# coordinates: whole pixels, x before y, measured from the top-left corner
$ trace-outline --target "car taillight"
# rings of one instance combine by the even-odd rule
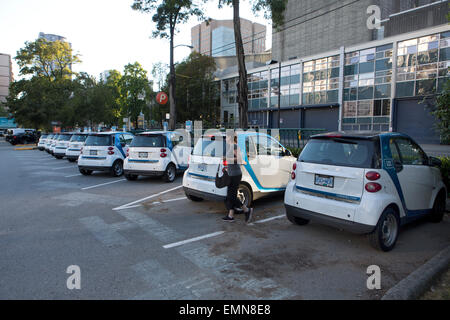
[[[379,184],[374,182],[370,182],[365,185],[365,190],[371,193],[375,193],[381,190],[382,188],[383,187]]]
[[[226,167],[228,166],[227,160],[225,158],[223,161],[223,166]]]
[[[129,148],[127,148],[126,153],[126,157],[129,157]]]
[[[162,153],[166,153],[167,150],[165,148],[161,148],[163,149],[160,149],[161,154]]]
[[[297,167],[296,163],[294,163],[293,166],[293,170],[295,171]]]
[[[168,155],[166,153],[162,153],[160,154],[161,158],[164,158]]]
[[[380,174],[377,172],[371,171],[366,173],[366,178],[371,181],[375,181],[381,178]]]
[[[187,168],[189,168],[190,159],[191,159],[190,155],[189,154],[187,161],[188,159],[187,164]]]
[[[293,180],[295,180],[296,176],[295,172],[293,171],[291,174],[292,181]]]
[[[110,151],[114,150],[114,148],[112,147],[108,147],[109,152]]]

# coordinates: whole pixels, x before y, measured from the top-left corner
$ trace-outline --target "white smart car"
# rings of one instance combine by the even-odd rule
[[[67,149],[65,155],[68,161],[73,162],[77,161],[84,143],[88,136],[88,133],[74,133],[71,138]]]
[[[89,134],[81,151],[78,161],[79,172],[85,175],[90,175],[94,171],[108,171],[114,176],[119,176],[123,174],[123,162],[125,158],[128,147],[134,137],[131,133],[123,132],[101,132]]]
[[[72,135],[72,133],[60,133],[56,142],[53,154],[57,159],[61,159],[65,156],[67,148],[68,148],[70,139],[71,139]]]
[[[43,151],[45,148],[46,141],[48,136],[48,134],[42,134],[39,139],[37,146],[38,146],[38,150]]]
[[[242,175],[242,180],[238,190],[238,196],[241,202],[248,207],[258,198],[283,192],[290,179],[291,169],[296,160],[291,154],[289,150],[285,149],[277,140],[267,134],[251,132],[240,132],[237,134],[239,147],[245,164],[241,165]],[[210,200],[222,201],[226,198],[227,188],[218,189],[215,185],[215,179],[220,164],[227,166],[222,160],[226,153],[225,135],[207,135],[198,140],[195,145],[189,161],[189,167],[186,171],[183,178],[183,185],[186,196],[191,200],[198,201],[205,199]]]
[[[167,182],[174,182],[177,172],[181,172],[187,169],[188,161],[191,151],[191,147],[183,145],[183,135],[177,132],[167,131],[165,132],[162,131],[158,132],[145,132],[135,136],[131,144],[126,158],[124,162],[124,171],[125,177],[129,180],[136,180],[139,175],[148,176],[161,176]]]
[[[50,134],[48,134],[46,138],[44,146],[44,150],[49,153],[50,151],[51,142],[53,138],[56,135],[52,133]]]
[[[50,141],[49,153],[53,155],[54,155],[55,150],[57,141],[59,138],[60,133],[58,133],[54,135]]]
[[[294,224],[305,225],[311,220],[361,234],[369,234],[370,241],[373,246],[384,251],[389,251],[395,246],[401,225],[428,215],[431,221],[438,222],[442,220],[445,209],[447,192],[439,170],[440,160],[426,155],[420,147],[407,135],[395,133],[369,134],[347,133],[331,133],[312,137],[293,166],[292,178],[285,192],[285,203],[287,218]]]

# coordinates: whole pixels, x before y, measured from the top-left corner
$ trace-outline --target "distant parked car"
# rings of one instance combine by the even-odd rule
[[[125,177],[129,180],[136,180],[139,175],[148,176],[160,176],[167,182],[174,182],[177,172],[182,172],[188,168],[188,159],[191,153],[191,147],[182,145],[183,136],[179,133],[170,131],[160,132],[145,132],[135,136],[131,144],[126,158],[124,161],[124,171]]]
[[[445,210],[447,191],[440,174],[440,160],[426,155],[419,145],[406,135],[397,133],[369,134],[347,133],[332,133],[313,136],[303,150],[293,167],[292,176],[285,193],[285,204],[287,217],[293,224],[306,225],[311,220],[361,234],[368,234],[370,242],[374,247],[383,251],[392,250],[397,242],[400,226],[427,215],[432,222],[441,222]]]
[[[74,134],[73,134],[69,142],[69,145],[66,151],[65,157],[71,162],[73,162],[77,161],[80,154],[82,148],[89,134],[85,133],[76,133]]]
[[[55,146],[54,155],[57,159],[61,159],[65,156],[67,148],[68,148],[70,139],[71,139],[72,135],[71,133],[61,133],[59,136]]]

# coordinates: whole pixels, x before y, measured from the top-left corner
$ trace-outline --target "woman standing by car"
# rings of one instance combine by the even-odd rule
[[[225,204],[228,211],[228,213],[223,219],[224,221],[229,222],[234,222],[235,209],[242,209],[245,214],[245,222],[248,223],[252,220],[253,208],[248,208],[240,202],[237,196],[239,185],[241,181],[242,177],[241,164],[245,164],[242,158],[241,153],[238,147],[237,142],[237,135],[233,134],[234,135],[227,135],[226,140],[226,157],[228,164],[225,168],[230,178],[230,182],[227,188],[227,195],[225,200]]]

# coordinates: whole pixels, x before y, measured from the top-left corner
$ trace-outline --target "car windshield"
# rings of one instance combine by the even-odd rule
[[[134,137],[130,146],[131,147],[165,147],[166,145],[165,140],[166,142],[165,136],[161,135],[157,135],[153,134],[155,135],[139,135]]]
[[[85,143],[86,146],[108,146],[112,145],[112,136],[110,135],[89,135]]]
[[[62,134],[64,135],[60,135],[58,139],[60,141],[69,141],[71,137],[71,135],[69,134]]]
[[[59,139],[59,135],[58,134],[56,135],[51,139],[55,140],[58,140]]]
[[[193,150],[193,155],[201,156],[214,157],[221,157],[225,156],[226,152],[226,142],[224,137],[206,137],[199,139],[195,146]]]
[[[70,140],[72,142],[82,142],[86,141],[87,137],[87,135],[84,135],[74,134]]]
[[[348,138],[344,137],[340,138],[326,138],[316,138],[309,141],[301,153],[298,160],[302,162],[340,166],[364,168],[378,168],[380,164],[379,161],[379,149],[377,141],[373,140],[364,139]]]
[[[47,137],[47,135],[42,135],[41,137],[42,139],[46,139]]]

